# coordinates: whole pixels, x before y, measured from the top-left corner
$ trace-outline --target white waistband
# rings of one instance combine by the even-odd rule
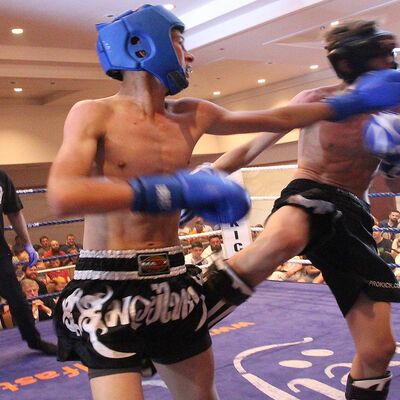
[[[130,249],[132,250],[80,250],[80,258],[135,258],[139,254],[149,253],[166,252],[171,255],[183,252],[183,249],[181,245],[175,246],[162,248],[146,249],[136,250]]]
[[[186,272],[186,265],[175,267],[170,268],[169,272],[164,274],[152,275],[139,275],[138,271],[107,271],[85,270],[75,270],[74,275],[74,280],[110,280],[114,281],[133,280],[152,279],[165,278],[182,274]]]

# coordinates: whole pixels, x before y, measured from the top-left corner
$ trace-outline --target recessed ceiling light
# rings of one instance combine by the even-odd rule
[[[215,91],[214,90],[213,95],[217,96],[221,94],[221,92],[219,91]]]
[[[339,24],[339,21],[334,21],[330,23],[331,26],[335,26]]]
[[[14,88],[13,90],[16,92],[21,92],[24,90],[21,88]]]
[[[315,70],[313,69],[318,69],[319,67],[319,65],[312,65],[308,68]]]
[[[264,79],[259,79],[256,81],[260,84],[264,83],[267,81]]]
[[[21,28],[13,28],[11,31],[13,34],[18,35],[23,33],[23,29]]]
[[[172,4],[164,4],[163,7],[168,10],[170,11],[174,9],[175,7],[176,9],[176,5]]]

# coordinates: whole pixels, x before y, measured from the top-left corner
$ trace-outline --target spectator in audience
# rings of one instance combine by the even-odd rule
[[[392,210],[389,215],[388,218],[379,222],[378,226],[382,228],[397,228],[398,222],[399,224],[400,215],[400,211],[396,210]],[[395,233],[393,232],[383,232],[383,237],[392,241],[395,239]]]
[[[71,248],[67,250],[67,254],[75,254],[75,256],[71,257],[70,256],[67,260],[67,264],[66,262],[65,265],[76,265],[79,259],[79,249],[76,247],[71,247]]]
[[[211,254],[219,255],[224,258],[226,258],[225,248],[223,244],[219,235],[211,235],[209,238],[209,244],[205,249],[202,254],[202,256],[205,260],[207,264],[210,263],[211,259],[210,259]]]
[[[42,299],[36,299],[31,301],[32,308],[32,312],[35,322],[51,319],[52,317],[55,306],[55,304],[53,300],[49,298],[41,300]],[[29,279],[24,278],[21,282],[22,290],[28,300],[38,296],[39,287],[36,281]]]
[[[260,230],[254,231],[256,230],[251,230],[252,240],[254,241],[258,236],[261,232]],[[263,230],[261,229],[263,229],[263,225],[262,224],[258,224],[253,227],[255,228]]]
[[[383,237],[383,232],[379,231],[373,231],[373,237],[376,243],[378,254],[383,254],[381,253],[386,252],[390,254],[392,247],[392,241]],[[374,224],[373,229],[376,229],[380,227],[375,225]]]
[[[58,293],[62,291],[65,287],[67,284],[67,282],[64,277],[59,276],[50,281],[47,287],[49,293]],[[53,297],[53,300],[56,304],[58,300],[58,297]]]
[[[392,249],[391,253],[392,257],[396,259],[396,258],[400,253],[400,233],[395,234],[395,238],[392,243]],[[400,228],[400,222],[397,227],[398,228]]]
[[[192,230],[189,234],[192,235],[210,232],[212,231],[212,229],[209,225],[205,225],[204,220],[200,217],[196,217],[194,221],[194,226]],[[208,236],[205,236],[200,239],[208,240]],[[200,238],[196,238],[194,239],[189,239],[189,241],[195,240],[198,241],[199,239]]]
[[[323,279],[321,271],[312,265],[306,265],[304,266],[305,278],[305,282],[319,283],[321,276],[323,282]]]
[[[45,252],[43,256],[44,258],[56,256],[66,255],[67,254],[63,251],[61,251],[59,243],[57,240],[51,240],[50,245],[50,250]],[[48,267],[50,267],[50,263],[48,260],[46,263],[47,268]],[[65,260],[66,259],[64,259],[60,259],[62,265]]]
[[[66,253],[68,253],[68,250],[71,248],[77,248],[78,250],[82,249],[82,244],[76,243],[74,234],[71,234],[71,233],[66,236],[66,243],[60,247],[60,250]]]
[[[304,270],[305,266],[304,264],[295,262],[294,260],[299,260],[302,258],[299,256],[294,256],[291,262],[287,262],[277,268],[267,279],[270,280],[288,281],[297,282],[305,282],[306,280],[305,278],[306,274]]]
[[[207,261],[203,260],[202,255],[203,250],[203,246],[201,242],[200,241],[196,241],[191,243],[191,248],[190,253],[185,256],[185,264],[203,265],[207,264]]]
[[[44,253],[51,250],[49,238],[47,236],[43,235],[44,236],[41,236],[39,240],[40,244],[40,248],[38,251],[38,253],[40,257],[44,257]]]
[[[10,328],[14,326],[9,308],[10,307],[6,304],[1,306],[0,307],[0,330]],[[0,302],[1,304],[6,303],[6,299],[0,296]]]
[[[63,266],[60,259],[54,259],[49,262],[49,268],[54,269],[56,270],[52,271],[48,271],[46,276],[47,278],[47,283],[53,280],[57,277],[63,277],[68,283],[70,280],[69,273],[67,269],[60,270],[59,268]]]
[[[24,250],[24,244],[20,236],[18,235],[16,235],[14,239],[13,251],[15,255],[16,254],[17,254]]]
[[[26,264],[22,268],[23,273],[24,271],[24,278],[22,279],[27,279],[34,280],[38,285],[39,289],[38,294],[39,292],[39,295],[47,294],[48,292],[46,286],[42,281],[38,279],[38,270],[36,266],[29,267],[28,268]]]

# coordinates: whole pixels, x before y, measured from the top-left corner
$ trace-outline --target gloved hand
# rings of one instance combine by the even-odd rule
[[[400,176],[400,114],[384,112],[372,116],[366,121],[363,127],[363,137],[365,145],[371,153],[382,160],[379,168],[383,175],[389,178],[394,178]]]
[[[400,71],[392,69],[384,69],[386,70],[371,71],[364,74],[356,81],[355,88],[350,90],[343,94],[338,96],[328,98],[324,100],[327,103],[334,109],[336,115],[330,121],[340,121],[344,119],[357,114],[383,110],[393,107],[400,104]]]
[[[212,163],[208,162],[205,162],[195,168],[191,171],[190,172],[191,175],[198,173],[200,171],[206,172],[210,175],[216,175],[221,174],[221,176],[224,176],[224,174],[214,168]],[[195,214],[193,210],[189,209],[182,209],[181,212],[180,218],[179,227],[183,227],[185,225],[194,218],[196,214]]]
[[[135,193],[135,197],[130,210],[137,212],[144,212],[153,214],[173,212],[183,208],[189,208],[196,214],[213,223],[233,223],[246,215],[250,207],[250,197],[246,190],[234,182],[224,177],[216,175],[211,175],[203,170],[191,175],[190,171],[182,170],[172,175],[150,176],[144,176],[128,181]]]
[[[31,267],[37,263],[38,257],[37,253],[32,244],[30,243],[24,245],[24,250],[28,253],[29,257],[29,262],[28,266]]]

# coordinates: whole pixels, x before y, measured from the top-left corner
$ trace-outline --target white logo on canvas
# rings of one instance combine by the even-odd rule
[[[267,396],[268,399],[279,400],[300,400],[299,398],[271,384],[260,377],[246,370],[243,366],[243,361],[248,357],[268,350],[290,346],[300,345],[304,343],[310,343],[314,339],[310,337],[306,337],[302,341],[274,344],[252,348],[242,352],[235,356],[233,363],[236,369],[242,376],[246,380]],[[287,383],[287,387],[294,393],[300,393],[302,387],[324,395],[327,399],[340,400],[344,398],[344,392],[317,380],[309,378],[298,378],[292,380]],[[335,377],[334,370],[338,368],[340,369],[345,368],[350,370],[352,363],[336,363],[327,366],[324,370],[325,375],[331,379]],[[308,350],[301,352],[305,355],[309,354],[315,356],[319,353],[325,356],[335,353],[333,351],[317,349],[319,350]],[[300,360],[284,360],[278,363],[286,367],[290,367],[301,368]],[[346,384],[348,372],[341,377],[340,382],[344,387]],[[400,366],[400,361],[390,361],[390,367]],[[303,361],[302,368],[307,368],[313,365],[309,362]]]

